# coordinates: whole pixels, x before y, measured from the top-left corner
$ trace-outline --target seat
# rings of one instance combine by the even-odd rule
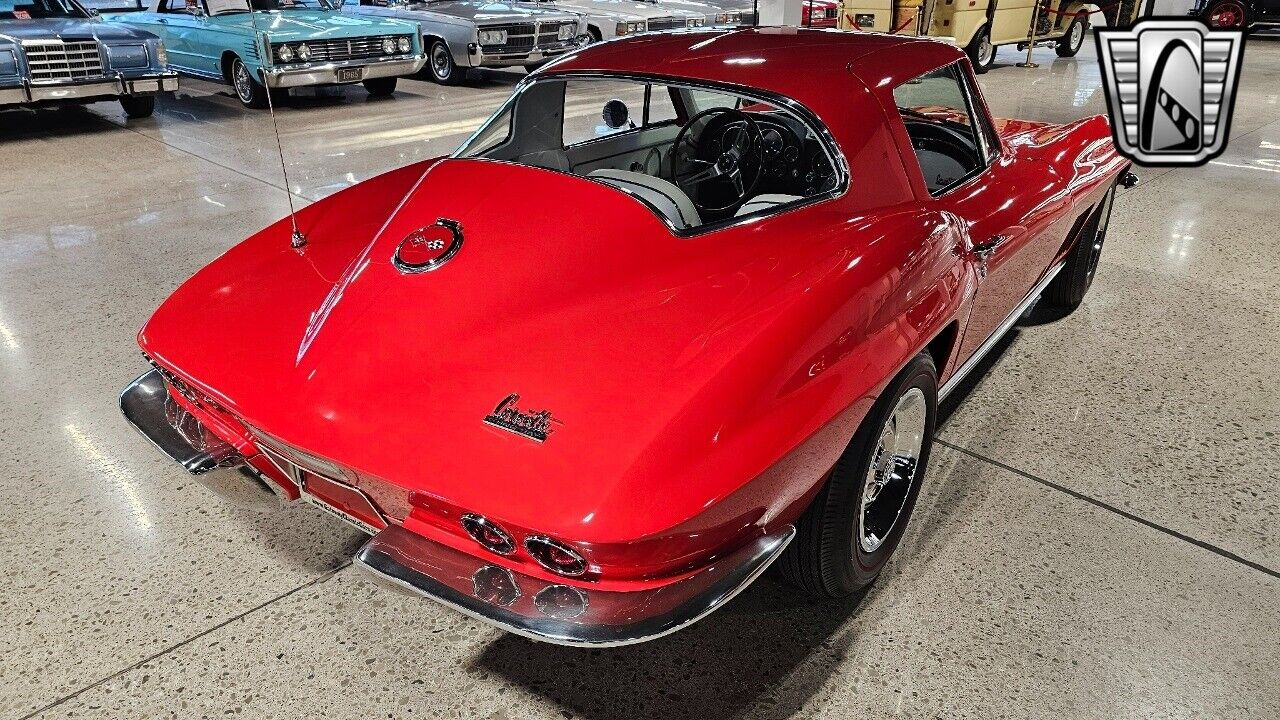
[[[679,230],[699,225],[702,221],[695,206],[686,193],[672,182],[643,173],[606,168],[591,171],[588,176],[640,197],[665,217]]]
[[[782,194],[762,194],[752,198],[743,204],[735,213],[735,217],[739,217],[768,209],[780,205],[803,199],[801,196]]]

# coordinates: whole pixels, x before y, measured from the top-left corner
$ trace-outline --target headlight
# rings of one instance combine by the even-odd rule
[[[409,53],[412,49],[412,43],[409,37],[401,37],[397,39],[397,50],[402,53]]]
[[[562,41],[572,40],[576,34],[576,24],[565,24],[560,26],[557,34],[557,38]]]
[[[480,30],[478,36],[479,43],[482,45],[504,45],[507,41],[507,32],[504,30]]]
[[[288,63],[293,61],[294,57],[295,57],[293,49],[288,45],[282,45],[278,51],[278,56],[282,62]]]
[[[392,38],[385,38],[382,42],[382,47],[383,53],[388,55],[396,53],[396,41]]]
[[[645,30],[645,22],[626,22],[617,24],[616,33],[619,36],[633,33],[642,32]]]
[[[162,40],[156,40],[155,46],[156,63],[161,66],[168,66],[167,57],[167,51]]]
[[[694,27],[700,27],[704,25],[704,20],[701,18],[691,18],[687,20],[687,27],[693,28]]]
[[[16,61],[15,57],[12,51],[6,50],[0,50],[0,75],[13,75],[17,74]]]
[[[741,24],[741,18],[740,13],[722,13],[717,16],[716,20],[717,24]]]
[[[300,61],[305,62],[309,61],[311,57],[311,52],[309,48],[306,44],[301,44],[297,50],[297,56]]]
[[[120,69],[143,68],[148,67],[149,62],[146,50],[142,44],[136,45],[112,45],[107,47],[107,51],[110,65],[113,69]]]

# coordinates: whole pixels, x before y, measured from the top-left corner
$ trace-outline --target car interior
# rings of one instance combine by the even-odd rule
[[[763,100],[720,90],[615,79],[548,79],[529,84],[454,156],[503,160],[580,176],[611,186],[640,199],[677,231],[747,216],[774,212],[837,188],[841,180],[828,145],[810,124],[790,110]]]
[[[987,165],[988,156],[983,146],[980,133],[988,131],[985,127],[975,127],[974,116],[967,101],[963,77],[955,66],[947,66],[911,80],[894,89],[895,102],[901,115],[930,193],[936,197],[982,170]]]

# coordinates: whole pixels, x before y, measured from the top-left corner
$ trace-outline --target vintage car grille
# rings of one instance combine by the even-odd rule
[[[103,63],[98,44],[95,40],[75,41],[66,41],[51,39],[23,43],[23,50],[30,72],[31,82],[45,82],[72,81],[103,77]]]
[[[572,21],[551,21],[543,23],[521,23],[480,26],[480,30],[505,30],[507,34],[507,43],[500,45],[483,45],[484,51],[491,54],[498,53],[515,53],[528,52],[535,47],[548,48],[563,45],[564,41],[558,38],[559,29],[566,25],[575,27],[575,35],[577,22]]]
[[[305,44],[310,51],[309,63],[367,59],[387,56],[382,47],[384,39],[402,37],[397,35],[381,35],[357,38],[304,41],[304,43],[287,43],[296,51],[299,45]],[[279,50],[285,44],[273,44],[273,51],[275,62],[284,63],[279,56]],[[295,57],[291,62],[301,62]]]
[[[681,28],[685,28],[688,24],[684,19],[675,17],[662,17],[649,20],[647,24],[647,29],[651,31],[657,31]]]

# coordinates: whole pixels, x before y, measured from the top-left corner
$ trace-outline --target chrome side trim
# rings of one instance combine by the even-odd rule
[[[570,588],[582,595],[581,611],[564,615],[551,615],[531,600],[496,603],[479,598],[471,579],[494,564],[430,540],[400,526],[390,526],[368,541],[355,556],[354,563],[389,587],[428,598],[468,616],[530,639],[561,645],[584,647],[616,647],[648,641],[679,631],[719,609],[758,578],[782,553],[796,533],[791,525],[759,537],[746,546],[721,558],[691,577],[650,590],[618,592],[554,583],[513,572],[513,584],[524,599],[542,597],[547,588]]]
[[[980,362],[983,358],[1016,323],[1020,317],[1040,296],[1046,287],[1050,284],[1065,265],[1065,260],[1052,267],[1037,284],[1026,297],[967,360],[956,370],[939,391],[938,396],[939,401],[944,400]]]

